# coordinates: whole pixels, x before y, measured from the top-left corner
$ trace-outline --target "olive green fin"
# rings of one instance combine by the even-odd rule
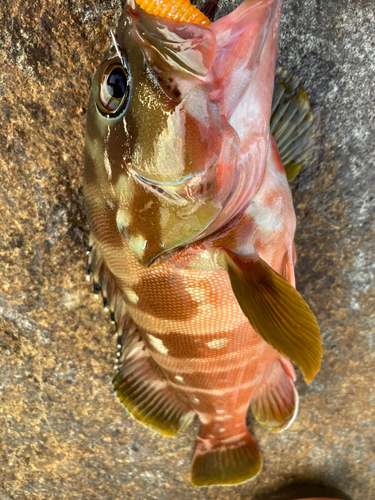
[[[277,361],[270,375],[257,391],[251,402],[251,410],[256,420],[264,427],[269,430],[276,432],[281,432],[291,426],[297,415],[298,411],[298,394],[294,386],[293,380],[280,361]]]
[[[280,156],[286,172],[288,180],[293,180],[312,155],[313,142],[315,127],[313,115],[307,95],[299,81],[298,77],[290,74],[284,70],[278,69],[276,73],[271,115],[270,130],[276,141]]]
[[[166,436],[172,437],[189,424],[193,419],[195,414],[170,386],[152,359],[142,339],[139,335],[138,329],[133,320],[127,317],[125,321],[121,344],[121,355],[118,367],[113,379],[113,386],[118,398],[130,414],[140,422],[154,431]]]
[[[199,436],[197,440],[192,463],[191,474],[191,481],[193,485],[198,486],[221,485],[233,485],[246,481],[255,477],[260,471],[262,464],[261,456],[258,446],[245,428],[243,433],[237,436],[233,436],[226,440],[218,441],[213,445],[211,438],[203,439]]]
[[[265,262],[257,256],[247,257],[240,257],[226,248],[224,252],[227,268],[233,291],[243,312],[256,332],[277,351],[288,358],[299,366],[307,383],[311,382],[320,367],[322,352],[320,331],[315,317],[310,308],[294,288]]]

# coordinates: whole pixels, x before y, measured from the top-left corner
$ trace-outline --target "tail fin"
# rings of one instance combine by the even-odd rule
[[[204,439],[198,436],[197,440],[192,463],[191,476],[191,483],[196,486],[221,485],[231,485],[240,483],[253,478],[259,473],[262,463],[260,452],[258,446],[246,429],[243,433],[223,440],[215,440],[214,445],[211,439]]]

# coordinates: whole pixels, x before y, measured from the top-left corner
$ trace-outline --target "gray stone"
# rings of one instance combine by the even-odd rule
[[[85,246],[88,236],[82,196],[82,179],[85,114],[91,78],[107,44],[109,28],[114,28],[121,10],[120,2],[92,0],[2,0],[0,16],[0,132],[0,204],[1,210],[0,367],[0,498],[7,499],[176,499],[254,499],[281,486],[297,481],[309,480],[342,488],[356,500],[370,500],[375,497],[374,340],[374,129],[375,25],[373,0],[286,0],[282,18],[279,64],[299,75],[310,97],[318,128],[314,160],[292,184],[298,220],[296,243],[298,255],[297,276],[298,288],[317,315],[324,339],[323,368],[309,388],[298,380],[301,403],[299,417],[290,430],[278,436],[248,422],[264,454],[263,472],[253,481],[234,487],[193,488],[188,480],[189,462],[198,425],[191,427],[178,438],[170,441],[152,433],[128,416],[111,392],[111,379],[116,350],[112,327],[85,281]]]

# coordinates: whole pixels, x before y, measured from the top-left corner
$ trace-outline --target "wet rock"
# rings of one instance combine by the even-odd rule
[[[264,469],[254,481],[235,487],[193,488],[188,481],[190,456],[197,428],[193,426],[177,439],[167,440],[150,432],[128,416],[111,394],[111,378],[116,350],[113,328],[85,280],[85,246],[89,237],[83,206],[82,179],[85,116],[91,78],[121,11],[120,1],[47,0],[3,0],[0,15],[0,118],[1,122],[0,149],[1,264],[0,315],[0,439],[1,499],[109,499],[125,498],[156,499],[250,499],[294,481],[311,480],[343,488],[355,499],[370,499],[375,494],[374,477],[374,258],[374,75],[374,14],[372,0],[335,1],[287,0],[283,11],[279,64],[299,75],[309,95],[318,124],[315,158],[292,185],[298,220],[296,243],[298,253],[297,278],[299,290],[317,314],[324,340],[324,362],[316,379],[308,389],[300,379],[297,386],[301,395],[300,416],[288,432],[274,436],[252,422],[248,422],[263,452]],[[227,2],[220,12],[232,7]]]

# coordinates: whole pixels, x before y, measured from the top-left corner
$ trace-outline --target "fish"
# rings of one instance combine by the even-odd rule
[[[201,425],[193,453],[190,480],[195,486],[237,484],[256,477],[262,467],[261,451],[245,425],[248,409],[262,426],[277,433],[291,426],[298,412],[298,395],[294,385],[296,364],[309,384],[320,368],[322,354],[321,335],[315,316],[295,287],[294,265],[296,258],[294,239],[296,220],[286,169],[277,149],[281,144],[288,176],[293,177],[306,159],[311,137],[311,110],[296,79],[280,72],[277,93],[274,87],[280,16],[283,0],[246,0],[228,15],[214,21],[215,3],[209,0],[199,15],[187,1],[173,10],[157,11],[155,6],[128,0],[109,46],[94,77],[87,113],[83,191],[90,231],[88,275],[92,274],[95,297],[100,293],[117,329],[118,352],[113,384],[114,391],[128,413],[150,429],[169,438],[175,436],[197,417]],[[272,113],[274,137],[269,129]]]

